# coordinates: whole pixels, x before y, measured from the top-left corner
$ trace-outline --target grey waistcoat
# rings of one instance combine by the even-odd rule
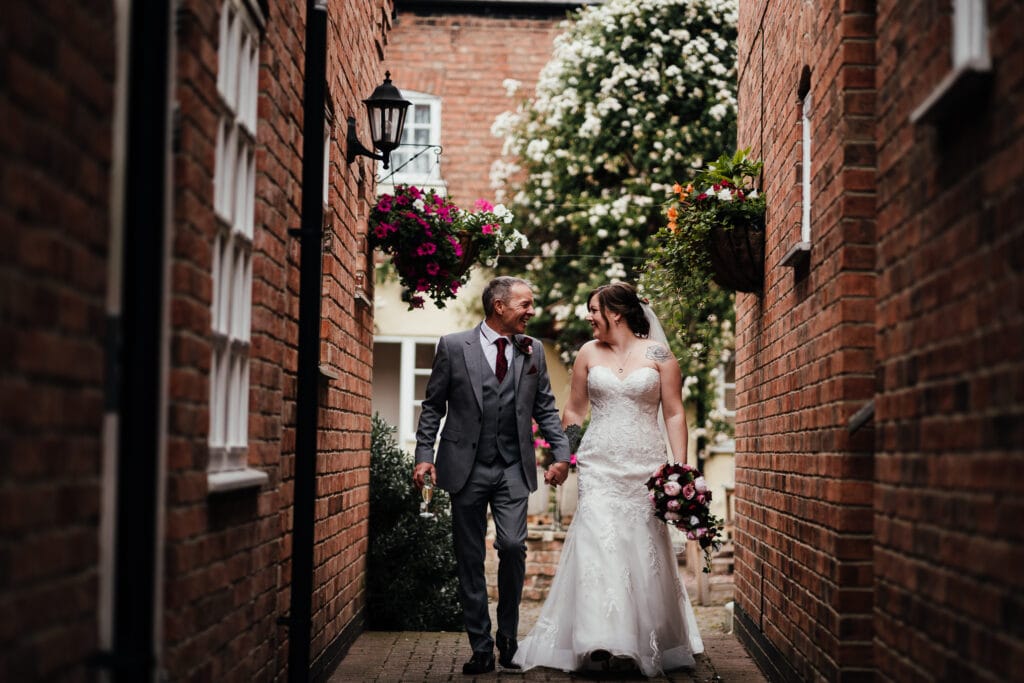
[[[482,385],[483,413],[482,425],[476,458],[485,463],[490,463],[499,457],[509,466],[521,459],[515,411],[515,394],[513,382],[513,372],[511,366],[500,386],[494,373],[487,373]]]

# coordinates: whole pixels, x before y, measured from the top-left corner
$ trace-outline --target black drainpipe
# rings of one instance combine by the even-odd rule
[[[291,586],[289,628],[288,682],[293,683],[307,682],[310,668],[311,618],[315,519],[314,513],[318,424],[319,354],[320,341],[323,222],[322,190],[323,180],[323,132],[325,116],[327,0],[307,0],[304,96],[301,227],[288,232],[300,239],[300,271],[295,464]]]
[[[111,670],[112,681],[136,682],[154,680],[156,659],[154,639],[156,554],[161,376],[165,220],[169,125],[169,61],[171,17],[169,0],[137,0],[129,6],[127,124],[123,245],[121,345],[116,363],[119,367],[117,389],[118,416],[114,572],[113,652],[99,654],[97,665]]]

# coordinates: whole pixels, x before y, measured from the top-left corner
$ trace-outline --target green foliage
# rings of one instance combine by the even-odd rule
[[[733,318],[730,294],[711,288],[693,300],[680,294],[666,278],[645,273],[645,260],[659,228],[665,225],[663,204],[675,182],[688,183],[706,162],[735,147],[736,98],[736,0],[611,0],[579,10],[566,25],[566,32],[557,39],[552,60],[543,71],[533,98],[494,123],[495,133],[504,136],[507,158],[495,164],[491,177],[509,191],[516,219],[530,238],[532,256],[524,263],[520,257],[499,260],[503,273],[525,275],[537,285],[538,314],[531,323],[530,334],[555,340],[566,363],[592,332],[584,317],[586,297],[597,286],[615,280],[638,281],[661,319],[689,382],[690,398],[697,402],[699,418],[713,413],[710,373],[731,336],[721,328]]]
[[[452,547],[449,496],[435,487],[431,510],[437,515],[432,519],[419,518],[420,495],[412,483],[412,458],[398,446],[392,427],[377,415],[372,419],[369,535],[367,597],[368,626],[373,629],[422,631],[463,630],[462,611],[457,592],[458,585],[454,552]]]
[[[690,308],[703,317],[705,308],[711,305],[711,297],[715,296],[707,241],[713,229],[732,229],[736,226],[757,224],[763,226],[766,207],[765,197],[753,187],[762,167],[762,162],[750,160],[746,149],[731,155],[724,155],[697,174],[693,182],[685,187],[677,183],[674,187],[677,197],[669,202],[666,212],[668,222],[657,234],[649,256],[648,271],[662,271],[657,276],[663,288],[677,292],[684,300],[692,302]]]
[[[714,405],[717,367],[729,359],[732,350],[734,325],[733,296],[713,282],[706,239],[713,228],[730,229],[738,225],[763,223],[766,198],[753,187],[762,169],[762,162],[749,159],[749,150],[741,150],[732,155],[724,155],[697,174],[692,184],[674,187],[677,196],[667,208],[668,224],[658,232],[642,282],[646,292],[659,293],[658,299],[675,292],[676,298],[666,297],[659,312],[669,320],[665,327],[675,330],[674,350],[678,353],[686,348],[684,373],[687,377],[687,389],[699,406],[698,427],[711,432],[727,433],[731,430]]]

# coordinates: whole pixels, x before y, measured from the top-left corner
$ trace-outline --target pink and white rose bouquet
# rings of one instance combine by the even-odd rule
[[[649,490],[648,497],[654,508],[655,516],[683,531],[689,540],[697,540],[705,554],[705,574],[711,571],[711,553],[721,547],[720,533],[723,526],[722,520],[711,514],[709,505],[712,499],[712,493],[698,470],[687,464],[672,464],[666,463],[653,473],[646,485]]]

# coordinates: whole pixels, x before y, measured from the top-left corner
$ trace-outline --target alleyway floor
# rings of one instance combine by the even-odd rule
[[[368,631],[360,635],[330,679],[329,683],[377,682],[386,683],[431,683],[445,681],[578,681],[663,681],[675,683],[764,683],[765,679],[733,634],[726,633],[727,614],[722,606],[694,606],[706,651],[697,658],[697,667],[693,670],[678,670],[660,678],[648,679],[638,674],[570,674],[550,669],[534,669],[525,673],[498,669],[495,673],[474,678],[461,674],[461,667],[471,654],[465,634],[456,632],[380,632]],[[524,603],[521,610],[520,637],[527,633],[537,618],[540,603]]]

